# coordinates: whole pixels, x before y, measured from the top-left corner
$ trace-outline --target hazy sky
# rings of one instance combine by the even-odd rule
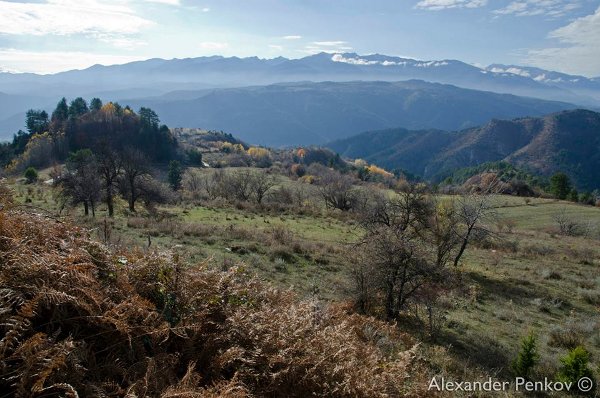
[[[333,52],[379,53],[423,59],[457,59],[477,65],[496,63],[529,65],[590,76],[600,76],[600,0],[271,0],[0,0],[0,69],[12,71],[28,71],[46,73],[89,66],[96,63],[111,64],[149,58],[181,58],[215,54],[272,58],[280,55],[295,58],[322,51]]]

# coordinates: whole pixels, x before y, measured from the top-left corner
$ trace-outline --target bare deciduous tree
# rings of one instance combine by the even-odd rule
[[[254,171],[256,172],[251,173],[250,180],[250,187],[254,199],[257,204],[261,204],[263,200],[267,194],[275,184],[275,182],[272,176],[264,172]]]
[[[122,173],[121,189],[128,202],[130,212],[135,212],[135,204],[142,194],[141,186],[146,179],[151,178],[150,173],[150,167],[149,162],[145,154],[138,150],[133,148],[127,148],[121,153],[122,168],[123,172]]]
[[[114,200],[115,190],[118,189],[118,179],[122,171],[122,159],[116,152],[107,145],[102,145],[96,156],[98,163],[98,169],[102,182],[104,193],[104,199],[107,203],[108,211],[110,217],[114,217]]]
[[[581,229],[581,225],[570,216],[567,213],[566,208],[563,207],[558,213],[554,215],[553,219],[558,224],[559,231],[562,235],[571,236],[577,235]]]
[[[222,181],[223,185],[223,191],[229,200],[233,199],[244,202],[249,200],[252,194],[252,175],[249,170],[241,170],[237,171],[233,171],[225,174],[225,179]]]
[[[56,182],[62,187],[61,196],[70,201],[71,205],[83,204],[84,208],[84,214],[88,216],[91,208],[92,216],[95,217],[95,210],[97,202],[100,200],[101,182],[98,173],[98,167],[96,159],[92,152],[88,149],[75,152],[67,159],[65,171],[61,175],[56,178]]]
[[[333,170],[329,170],[320,177],[319,184],[319,190],[321,195],[324,200],[327,207],[344,211],[348,211],[353,207],[355,196],[354,186],[353,185],[354,181],[350,176],[342,174]]]
[[[369,306],[369,302],[379,295],[387,320],[396,320],[402,311],[407,310],[409,302],[424,305],[428,313],[428,323],[431,329],[435,325],[433,311],[437,304],[435,293],[443,290],[435,287],[448,285],[453,273],[451,264],[457,264],[476,231],[488,231],[481,223],[493,211],[488,199],[481,194],[474,198],[462,198],[457,202],[432,195],[424,184],[411,184],[402,192],[398,192],[392,197],[382,194],[373,195],[370,205],[361,213],[361,223],[366,232],[362,240],[357,247],[361,264],[356,265],[353,273],[357,288],[359,308],[363,309]]]
[[[201,195],[203,188],[203,177],[202,173],[195,169],[189,168],[186,172],[183,179],[183,185],[185,189],[193,198],[197,198],[201,197]]]
[[[488,194],[478,193],[460,197],[458,200],[455,216],[457,222],[455,230],[460,239],[460,244],[459,249],[454,258],[453,262],[454,266],[458,266],[460,260],[470,240],[475,236],[483,238],[493,235],[493,231],[486,225],[497,216],[496,212],[490,197]]]

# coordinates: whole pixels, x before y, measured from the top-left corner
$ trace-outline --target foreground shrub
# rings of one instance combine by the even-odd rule
[[[515,375],[524,378],[529,379],[535,366],[539,361],[540,357],[538,353],[536,336],[532,333],[524,338],[521,343],[521,349],[517,357],[513,362],[511,367]]]
[[[593,373],[588,367],[590,356],[589,352],[582,346],[578,346],[569,352],[565,357],[561,358],[562,365],[558,374],[558,380],[562,382],[569,382],[576,386],[578,381],[582,378],[585,377],[593,379]]]
[[[26,178],[27,183],[31,184],[32,183],[36,182],[38,178],[38,174],[37,170],[33,167],[29,167],[25,170],[24,175],[25,179]]]
[[[298,301],[291,293],[279,291],[254,280],[241,268],[235,267],[227,272],[211,270],[207,263],[187,268],[175,254],[112,253],[88,238],[86,231],[40,216],[4,209],[0,214],[0,392],[16,397],[61,396],[215,397],[220,396],[421,396],[427,384],[413,357],[416,349],[411,340],[386,323],[350,313],[343,307],[326,307],[314,301]]]

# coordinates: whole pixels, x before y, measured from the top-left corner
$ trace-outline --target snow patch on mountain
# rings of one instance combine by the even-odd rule
[[[406,66],[421,67],[425,68],[430,67],[437,67],[449,65],[448,61],[427,61],[405,60],[401,60],[399,59],[395,61],[387,59],[383,60],[372,60],[365,58],[347,56],[338,53],[333,55],[331,59],[334,62],[338,62],[356,65],[371,65],[394,66]]]

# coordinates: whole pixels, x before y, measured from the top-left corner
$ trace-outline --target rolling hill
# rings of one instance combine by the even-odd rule
[[[266,86],[177,92],[154,98],[124,101],[134,107],[147,106],[157,111],[165,123],[172,126],[198,126],[230,132],[248,142],[272,146],[319,144],[353,135],[366,130],[373,130],[401,126],[411,129],[435,128],[440,129],[463,129],[481,124],[493,118],[512,118],[522,116],[536,116],[576,107],[569,104],[459,88],[454,86],[413,80],[405,82],[360,82],[284,83]]]
[[[570,110],[551,114],[543,117],[531,117],[508,120],[495,119],[480,127],[453,132],[436,130],[416,131],[400,129],[366,132],[350,138],[332,142],[327,146],[344,156],[364,159],[390,169],[400,168],[433,180],[439,180],[453,170],[477,165],[482,163],[503,160],[530,171],[544,175],[550,175],[558,171],[566,172],[580,189],[591,190],[600,188],[600,113],[584,110]]]

